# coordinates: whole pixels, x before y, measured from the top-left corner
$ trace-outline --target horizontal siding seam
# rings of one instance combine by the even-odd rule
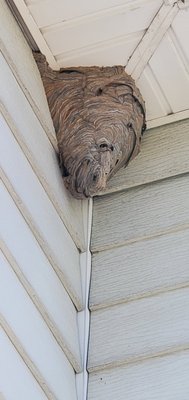
[[[179,178],[189,174],[189,169],[188,167],[188,171],[183,172],[181,173],[177,173],[171,174],[165,177],[146,182],[133,184],[132,186],[125,187],[121,187],[117,189],[116,187],[110,188],[110,189],[107,187],[106,191],[102,192],[99,192],[96,196],[97,199],[100,198],[104,197],[108,195],[117,194],[124,192],[127,192],[133,189],[136,189],[146,187],[149,185],[156,184],[158,184],[167,180]]]
[[[117,248],[129,245],[130,244],[139,242],[152,239],[157,237],[166,235],[172,233],[174,233],[182,231],[189,229],[189,225],[187,222],[186,224],[178,225],[177,225],[174,227],[162,230],[153,234],[134,238],[126,240],[125,241],[113,244],[114,243],[101,246],[98,245],[96,248],[94,244],[93,246],[92,244],[91,249],[92,254],[98,252],[104,251],[105,250],[109,250],[115,248]]]
[[[168,358],[166,357],[168,356],[180,354],[185,354],[185,352],[188,352],[188,348],[184,348],[179,350],[174,351],[169,354],[163,354],[155,356],[150,357],[149,360]],[[117,367],[110,367],[106,369],[109,370],[110,370],[124,366],[128,367],[138,365],[143,366],[141,365],[147,361],[148,361],[148,357],[147,359],[142,359],[138,361],[134,361],[129,363],[125,363],[124,365],[121,365]],[[93,374],[96,375],[97,371],[92,371],[91,371],[89,376],[91,377]],[[101,370],[98,371],[99,372],[104,372],[107,370],[105,369]]]
[[[189,350],[189,342],[186,346],[180,345],[182,346],[176,346],[169,349],[167,349],[157,353],[145,356],[135,357],[131,357],[130,359],[122,361],[113,362],[109,363],[105,363],[101,365],[92,366],[88,365],[88,370],[89,374],[94,373],[101,371],[108,370],[115,368],[121,367],[122,366],[131,365],[139,363],[141,363],[144,361],[158,358],[178,353],[182,352],[187,351]]]
[[[128,166],[127,170],[120,169],[116,175],[109,181],[105,190],[100,192],[98,196],[114,193],[140,186],[165,179],[185,173],[189,171],[189,162],[187,156],[189,148],[188,131],[189,121],[188,119],[189,113],[185,121],[178,121],[170,123],[166,126],[163,126],[159,128],[148,129],[143,138],[141,152],[137,158]]]
[[[0,325],[14,346],[33,376],[40,386],[49,400],[58,400],[57,398],[51,390],[45,380],[36,366],[30,358],[17,337],[16,336],[12,330],[4,317],[0,314]]]
[[[117,249],[125,248],[127,245],[129,246],[133,244],[133,242],[129,243],[129,241],[125,242],[118,243],[115,247]],[[102,253],[108,251],[115,248],[114,247],[114,244],[112,248],[111,247],[107,249],[105,248],[103,248],[99,250],[92,250],[92,254],[94,253],[94,258],[96,254],[95,253]],[[188,224],[184,224],[186,225],[182,227],[182,225],[177,227],[178,228],[178,232],[187,231],[189,228]],[[144,242],[149,241],[154,238],[153,237],[151,238],[150,236],[148,237],[139,238],[139,240],[136,240],[136,243],[140,242]],[[169,236],[170,232],[168,232],[167,230],[161,234],[158,234],[157,237],[165,236]],[[177,232],[177,229],[175,232],[175,230],[170,234],[174,233],[173,234]],[[155,236],[156,238],[156,235]],[[135,241],[134,242],[135,244]],[[94,266],[93,267],[94,269]]]
[[[79,247],[81,251],[85,250],[82,242],[79,237],[73,237],[76,236],[72,233],[75,231],[71,224],[70,220],[68,221],[64,214],[64,213],[57,201],[52,191],[48,182],[45,178],[41,173],[40,168],[38,165],[37,159],[34,158],[27,145],[21,138],[17,128],[15,126],[9,113],[6,108],[2,102],[0,102],[0,110],[12,133],[14,137],[22,151],[29,163],[33,171],[37,177],[49,199],[54,207],[57,213],[65,226],[67,231],[69,235],[72,239],[77,247]],[[71,229],[68,229],[69,225],[71,225]]]
[[[72,289],[70,286],[69,282],[62,271],[57,264],[55,255],[53,254],[52,250],[50,250],[48,245],[44,239],[33,221],[32,217],[28,211],[20,198],[15,191],[11,184],[9,180],[2,169],[0,167],[0,177],[2,180],[11,197],[21,213],[23,217],[33,234],[42,250],[46,256],[65,289],[71,298],[74,303],[77,307],[78,311],[81,311],[83,307],[82,301]]]
[[[95,304],[89,304],[90,311],[93,312],[98,311],[102,309],[106,309],[122,304],[126,304],[146,298],[154,297],[160,294],[163,294],[169,292],[174,292],[174,291],[186,288],[189,288],[189,281],[184,283],[183,284],[162,288],[158,290],[149,291],[143,294],[135,295],[134,294],[129,297],[129,298],[121,300],[111,302],[107,303]]]
[[[81,372],[82,369],[81,362],[75,358],[66,341],[56,324],[51,317],[37,294],[36,293],[32,286],[24,275],[20,269],[18,264],[2,239],[1,242],[1,249],[4,255],[17,277],[19,281],[24,288],[37,309],[48,327],[53,335],[58,344],[61,348],[65,354],[68,360],[73,367],[76,372]],[[79,342],[78,345],[79,347]]]

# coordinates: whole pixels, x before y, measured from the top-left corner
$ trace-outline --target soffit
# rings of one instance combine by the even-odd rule
[[[39,48],[46,56],[51,67],[55,69],[62,67],[85,65],[98,65],[102,66],[120,64],[125,65],[128,73],[132,75],[141,91],[146,102],[148,126],[149,128],[189,117],[189,49],[188,45],[189,31],[189,14],[188,1],[156,0],[98,0],[94,1],[82,0],[25,0],[13,0]]]

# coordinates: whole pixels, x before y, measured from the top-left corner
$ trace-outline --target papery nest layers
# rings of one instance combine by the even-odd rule
[[[138,153],[140,149],[141,136],[145,128],[145,106],[144,101],[134,81],[125,71],[124,66],[104,67],[85,67],[62,69],[58,72],[51,69],[48,65],[44,56],[39,53],[34,54],[42,78],[57,137],[61,168],[66,186],[75,198],[84,198],[93,196],[104,189],[108,180],[122,167],[127,165]]]

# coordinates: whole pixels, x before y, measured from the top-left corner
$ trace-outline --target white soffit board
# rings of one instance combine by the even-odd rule
[[[52,68],[57,69],[61,67],[84,65],[98,65],[102,66],[119,64],[126,65],[126,69],[136,80],[146,102],[148,128],[150,128],[179,120],[189,118],[189,52],[188,47],[189,27],[189,15],[188,2],[165,0],[98,0],[94,2],[85,0],[64,0],[55,0],[13,0],[38,46],[41,51],[46,57]]]

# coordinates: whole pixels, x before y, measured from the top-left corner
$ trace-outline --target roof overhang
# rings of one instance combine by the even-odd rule
[[[30,45],[33,50],[39,49],[46,57],[50,67],[57,70],[61,67],[84,65],[111,65],[120,64],[125,65],[126,70],[135,80],[146,102],[148,127],[151,128],[184,119],[189,117],[189,50],[188,46],[189,28],[189,1],[157,0],[118,0],[89,2],[72,0],[66,1],[56,0],[56,5],[54,0],[7,0]]]

